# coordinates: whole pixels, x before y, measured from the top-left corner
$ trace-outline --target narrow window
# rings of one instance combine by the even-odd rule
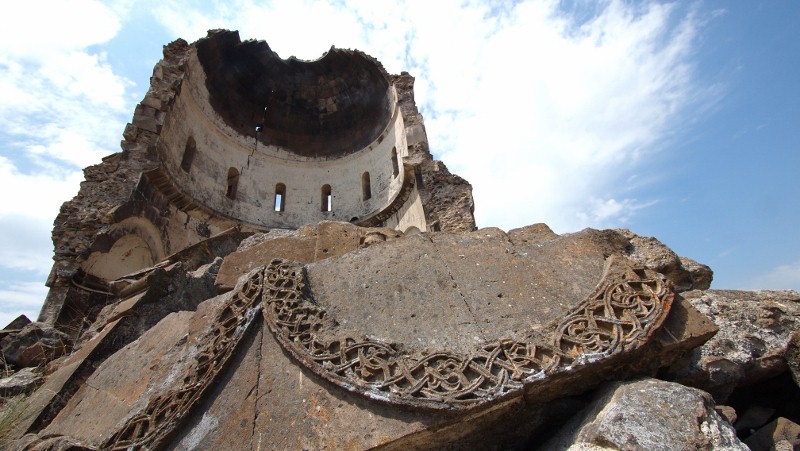
[[[279,212],[285,211],[286,190],[286,186],[282,183],[278,183],[275,188],[275,194],[274,211]]]
[[[396,150],[396,148],[392,148],[391,160],[392,158],[393,176],[396,177],[399,173],[399,167],[398,158]]]
[[[321,211],[328,212],[332,211],[332,197],[331,186],[327,184],[322,186],[321,191]]]
[[[230,167],[228,173],[227,178],[226,197],[231,199],[235,199],[236,197],[238,181],[239,181],[239,172],[236,168]]]
[[[185,172],[189,172],[193,162],[196,152],[196,143],[193,137],[189,137],[187,141],[181,163],[181,169]]]
[[[364,172],[362,176],[362,193],[364,201],[371,199],[371,194],[370,177],[369,172]]]

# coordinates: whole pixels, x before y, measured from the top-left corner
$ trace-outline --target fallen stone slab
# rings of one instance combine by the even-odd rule
[[[26,315],[22,314],[13,320],[7,325],[0,332],[13,331],[21,330],[22,328],[31,323],[31,321]]]
[[[635,261],[665,275],[674,285],[677,292],[692,290],[704,290],[709,288],[713,277],[713,272],[709,267],[686,257],[681,257],[660,241],[653,237],[642,237],[626,229],[615,229],[630,241],[629,253]]]
[[[71,400],[73,395],[84,387],[84,383],[107,358],[138,338],[146,331],[173,312],[184,310],[194,310],[201,301],[212,296],[214,292],[213,282],[222,259],[218,258],[211,263],[204,265],[187,274],[180,262],[146,271],[143,276],[146,283],[141,286],[143,290],[104,309],[93,326],[84,333],[76,350],[57,364],[42,386],[32,394],[22,415],[22,419],[13,430],[12,437],[20,437],[28,432],[36,433],[48,425]]]
[[[156,333],[147,333],[140,339],[133,342],[101,363],[98,367],[78,389],[68,402],[41,432],[41,436],[56,435],[69,436],[83,442],[99,444],[116,432],[119,422],[127,416],[145,392],[153,386],[160,386],[170,381],[172,368],[183,359],[178,351],[184,349],[179,345],[186,339],[189,323],[194,312],[180,312],[168,315],[160,322]]]
[[[34,322],[24,326],[19,332],[7,335],[0,340],[0,348],[5,362],[19,368],[40,366],[71,351],[72,342],[67,335],[50,325],[38,322]]]
[[[232,290],[241,275],[246,274],[256,267],[276,258],[303,263],[309,263],[346,254],[371,245],[402,237],[402,232],[382,227],[359,227],[350,223],[331,221],[322,221],[317,226],[306,225],[295,231],[276,229],[266,233],[255,235],[242,242],[239,248],[225,258],[215,283],[219,294]]]
[[[744,441],[745,443],[752,451],[793,450],[800,448],[800,425],[797,424],[783,417],[779,417],[770,423],[762,427]]]
[[[118,349],[137,338],[169,314],[174,312],[195,310],[199,304],[215,295],[214,282],[222,262],[222,258],[217,257],[209,263],[200,266],[194,270],[187,271],[185,263],[181,262],[154,267],[143,273],[140,278],[134,281],[121,290],[121,299],[103,308],[94,323],[80,337],[81,342],[90,338],[109,323],[124,317],[123,326],[115,334],[114,339]],[[138,295],[144,293],[143,297]]]
[[[294,231],[290,233],[269,233],[258,236],[259,240],[254,245],[244,241],[241,247],[236,251],[228,255],[224,260],[215,281],[215,286],[218,293],[222,293],[232,290],[240,277],[273,258],[281,258],[304,263],[312,262],[314,258],[316,239],[315,234],[308,234]]]
[[[29,433],[36,433],[50,422],[85,380],[95,369],[94,360],[101,360],[106,356],[103,347],[106,337],[111,335],[120,319],[117,319],[109,324],[95,336],[84,344],[81,348],[64,358],[54,372],[47,377],[44,383],[27,399],[21,412],[13,427],[7,434],[8,439],[17,439]]]

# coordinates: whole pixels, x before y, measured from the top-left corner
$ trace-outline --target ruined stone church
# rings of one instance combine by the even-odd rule
[[[709,267],[677,255],[659,241],[623,229],[582,231],[559,236],[542,223],[508,231],[475,227],[471,185],[431,157],[422,116],[415,105],[412,75],[389,75],[377,60],[359,51],[332,48],[318,60],[281,59],[264,41],[241,41],[236,31],[214,30],[191,45],[180,39],[164,47],[164,58],[156,64],[149,89],[123,133],[121,151],[86,169],[79,194],[63,205],[53,227],[54,265],[47,282],[50,290],[36,323],[21,317],[0,332],[4,371],[0,384],[0,445],[7,450],[247,449],[789,449],[800,446],[800,293],[790,291],[744,292],[709,290],[712,274]]]

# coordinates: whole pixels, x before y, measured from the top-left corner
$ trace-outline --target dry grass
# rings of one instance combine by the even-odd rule
[[[12,439],[8,435],[14,428],[19,420],[27,405],[28,395],[18,395],[7,399],[0,407],[0,449],[7,449]]]

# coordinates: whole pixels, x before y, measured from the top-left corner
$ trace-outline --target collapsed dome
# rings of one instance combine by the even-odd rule
[[[360,52],[333,48],[317,61],[302,61],[293,57],[283,61],[264,41],[241,41],[236,31],[218,31],[196,43],[198,58],[203,67],[211,105],[229,127],[244,136],[256,136],[261,144],[281,147],[288,151],[304,157],[334,158],[358,151],[378,138],[393,115],[388,76],[378,61]]]

